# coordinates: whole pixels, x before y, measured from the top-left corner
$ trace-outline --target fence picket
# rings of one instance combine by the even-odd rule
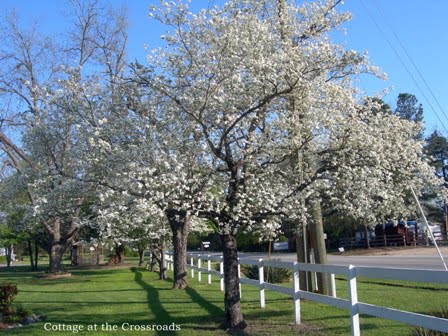
[[[292,296],[294,304],[294,324],[301,324],[301,298],[345,309],[350,310],[351,336],[360,336],[360,328],[359,317],[360,311],[364,314],[383,318],[440,331],[448,332],[448,324],[447,320],[431,316],[404,311],[358,302],[356,275],[379,278],[448,284],[448,272],[436,270],[420,270],[385,268],[379,268],[331,265],[307,264],[295,262],[281,262],[269,260],[244,258],[238,261],[238,275],[240,279],[240,296],[241,294],[241,283],[259,287],[260,297],[260,307],[265,308],[265,289]],[[208,283],[211,284],[211,274],[217,274],[220,279],[220,289],[224,292],[224,269],[222,256],[205,256],[195,253],[188,253],[190,260],[191,274],[194,278],[194,269],[198,270],[198,282],[202,279],[202,271],[208,272]],[[316,271],[330,274],[332,291],[331,296],[327,296],[303,291],[299,288],[299,271]],[[264,267],[268,266],[272,267],[293,269],[293,288],[280,286],[266,282],[264,278]],[[335,274],[344,274],[348,276],[348,288],[349,300],[336,298],[335,279]],[[259,269],[259,281],[241,277],[241,264],[258,265]],[[219,272],[211,270],[211,260],[219,260],[220,268]],[[167,253],[166,261],[173,264],[172,253]],[[203,259],[208,261],[207,269],[201,267]],[[194,259],[197,259],[197,266],[194,265]]]

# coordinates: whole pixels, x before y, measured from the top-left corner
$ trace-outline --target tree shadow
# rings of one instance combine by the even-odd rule
[[[143,280],[143,276],[141,271],[134,267],[130,270],[135,273],[134,280],[140,287],[146,291],[147,295],[148,308],[153,314],[155,318],[155,323],[159,325],[163,324],[168,325],[173,323],[171,316],[167,310],[162,305],[158,289],[152,286]],[[156,330],[157,335],[161,335],[168,334],[167,332],[160,331]],[[176,331],[170,331],[169,335],[177,335]]]
[[[199,305],[212,315],[224,316],[224,310],[220,307],[212,303],[199,294],[196,290],[190,287],[186,287],[185,291],[190,297],[193,301]]]
[[[379,280],[371,279],[368,280],[364,279],[358,279],[357,281],[358,283],[369,284],[384,286],[394,287],[405,288],[421,290],[438,291],[446,291],[448,288],[446,285],[442,285],[439,287],[430,286],[418,283],[413,284],[411,283],[396,283]],[[341,278],[338,277],[337,280],[343,281],[347,282],[347,279]]]
[[[108,292],[112,293],[116,292],[116,289],[109,289],[107,290],[86,290],[66,291],[59,291],[39,290],[20,290],[21,293],[42,293],[57,294],[78,293],[106,293]],[[139,292],[142,290],[138,289],[120,289],[120,292],[130,292],[132,291]]]

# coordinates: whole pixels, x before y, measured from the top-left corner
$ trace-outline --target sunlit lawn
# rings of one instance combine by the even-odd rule
[[[220,327],[223,319],[223,293],[220,292],[218,279],[214,277],[212,285],[207,285],[205,276],[202,283],[190,278],[190,287],[186,290],[171,290],[171,280],[163,281],[158,280],[157,274],[136,268],[109,268],[101,267],[85,270],[71,270],[73,276],[65,279],[46,279],[38,278],[35,273],[23,272],[21,267],[16,267],[12,272],[0,271],[0,282],[11,281],[18,283],[20,292],[15,301],[45,317],[43,322],[8,331],[1,332],[6,335],[68,335],[72,332],[44,331],[44,323],[75,325],[83,325],[85,329],[96,324],[97,331],[79,331],[76,335],[227,335]],[[258,291],[255,287],[243,286],[242,306],[245,318],[249,326],[242,335],[350,335],[349,313],[343,310],[312,302],[302,301],[302,326],[298,327],[293,326],[293,307],[291,299],[281,294],[266,291],[266,309],[259,308]],[[438,308],[447,302],[448,296],[447,287],[424,284],[424,288],[417,287],[414,283],[397,282],[386,285],[381,281],[372,282],[361,279],[358,284],[360,301],[424,313]],[[361,317],[361,335],[405,335],[409,333],[410,327],[397,323],[371,317]],[[178,324],[182,330],[175,332],[125,331],[120,328],[124,322],[135,326],[156,324],[161,325]],[[346,297],[347,282],[339,278],[337,285],[338,297]],[[101,324],[117,325],[118,331],[101,332]]]

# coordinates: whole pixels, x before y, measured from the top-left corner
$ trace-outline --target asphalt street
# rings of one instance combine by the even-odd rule
[[[332,255],[328,255],[328,264],[337,265],[349,265],[371,267],[407,268],[408,269],[424,269],[428,270],[432,269],[439,270],[443,270],[444,267],[439,256],[435,253],[432,255],[412,255],[410,251],[410,255],[387,255],[365,256]],[[283,261],[290,261],[292,262],[296,260],[296,253],[272,253],[272,259],[279,259]],[[239,258],[250,258],[252,259],[267,258],[267,253],[241,253],[239,253]],[[213,252],[203,252],[203,254],[217,255],[221,255],[221,253]],[[448,256],[445,256],[445,261],[448,265]],[[0,265],[1,268],[7,265]]]
[[[395,255],[360,256],[347,256],[343,255],[328,255],[328,264],[337,265],[349,265],[371,267],[407,268],[408,269],[430,269],[443,270],[444,267],[439,256],[437,255],[405,255],[401,256]],[[295,261],[296,257],[295,253],[273,253],[272,258],[284,261]],[[239,258],[250,258],[252,259],[267,258],[267,253],[239,253]],[[448,264],[448,255],[444,260]],[[219,253],[209,253],[215,255]]]

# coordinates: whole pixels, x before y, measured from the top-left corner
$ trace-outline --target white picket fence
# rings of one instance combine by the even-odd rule
[[[398,280],[444,284],[448,284],[448,271],[365,267],[310,264],[259,259],[241,258],[239,262],[239,275],[240,273],[240,265],[257,265],[259,269],[259,280],[250,279],[240,276],[240,295],[241,293],[241,284],[253,285],[259,288],[260,307],[265,308],[265,289],[289,295],[293,298],[295,324],[301,324],[301,309],[300,300],[304,299],[330,305],[338,308],[350,310],[351,336],[360,336],[360,328],[359,315],[363,314],[400,322],[407,324],[444,332],[448,332],[448,320],[431,316],[364,303],[358,301],[357,282],[355,277],[359,276],[391,280]],[[331,274],[333,280],[335,274],[346,276],[348,281],[348,299],[337,298],[334,290],[334,296],[328,296],[299,290],[299,271],[318,272]],[[198,281],[202,281],[202,273],[207,274],[207,283],[212,284],[212,275],[219,276],[221,292],[224,290],[223,256],[209,255],[195,253],[188,253],[192,279],[197,271]],[[264,281],[263,267],[285,268],[293,271],[293,277],[292,288],[269,283]],[[167,270],[173,270],[172,253],[168,252],[166,258]],[[220,271],[212,270],[211,261],[220,262]],[[207,262],[207,266],[203,268],[203,262]]]

